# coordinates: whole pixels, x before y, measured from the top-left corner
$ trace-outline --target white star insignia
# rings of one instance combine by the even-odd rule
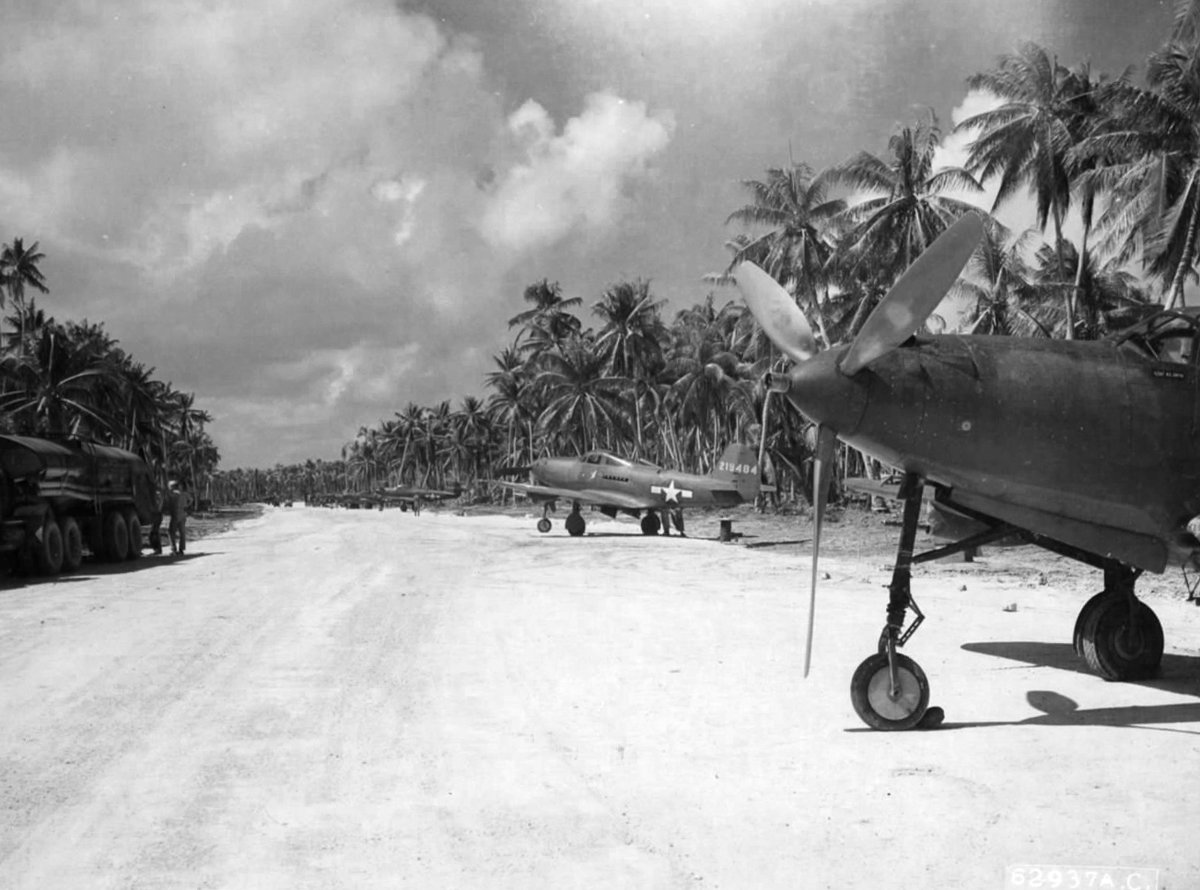
[[[674,481],[670,480],[668,486],[650,486],[651,493],[662,494],[666,502],[671,503],[678,503],[680,497],[692,499],[693,493],[689,490],[676,488]]]

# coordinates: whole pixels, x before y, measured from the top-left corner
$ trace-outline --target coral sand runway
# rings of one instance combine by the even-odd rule
[[[1028,863],[1156,869],[1162,886],[1200,886],[1193,791],[1200,783],[1200,612],[1179,598],[1151,599],[1168,635],[1163,678],[1143,684],[1107,683],[1085,672],[1069,645],[1081,594],[966,570],[917,572],[913,591],[929,619],[905,649],[923,665],[947,723],[938,731],[868,732],[851,709],[847,687],[855,665],[872,652],[883,618],[890,553],[824,558],[813,675],[801,681],[806,557],[695,538],[644,538],[633,523],[592,520],[585,538],[534,532],[532,518],[295,508],[276,509],[197,543],[185,559],[147,557],[123,571],[85,567],[74,576],[0,589],[0,882],[10,888],[222,887],[654,888],[1004,887],[1006,867]]]

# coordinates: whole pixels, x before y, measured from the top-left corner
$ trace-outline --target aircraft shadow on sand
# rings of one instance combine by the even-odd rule
[[[1031,690],[1026,693],[1027,704],[1041,713],[1019,721],[945,721],[941,729],[962,729],[1001,726],[1107,726],[1168,731],[1200,735],[1200,730],[1168,728],[1162,724],[1200,723],[1200,656],[1163,654],[1159,677],[1131,682],[1136,685],[1177,694],[1194,696],[1198,700],[1172,704],[1123,706],[1083,709],[1072,698],[1050,690]],[[968,643],[961,646],[965,651],[1022,662],[1028,665],[1091,674],[1070,645],[1032,641]]]

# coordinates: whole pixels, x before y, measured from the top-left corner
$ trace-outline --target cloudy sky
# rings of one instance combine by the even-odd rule
[[[747,200],[740,183],[795,158],[819,169],[865,149],[882,155],[892,130],[932,106],[946,131],[969,101],[963,81],[1027,39],[1044,45],[1070,66],[1089,59],[1095,72],[1139,68],[1169,28],[1172,3],[1150,0],[490,0],[3,0],[0,16],[5,51],[0,57],[0,240],[39,241],[50,291],[38,304],[56,318],[101,322],[124,348],[211,413],[225,469],[337,457],[343,443],[406,406],[487,395],[482,378],[512,336],[506,320],[522,310],[524,286],[548,278],[589,309],[611,283],[645,278],[672,313],[706,297],[702,275],[725,266],[728,214]]]

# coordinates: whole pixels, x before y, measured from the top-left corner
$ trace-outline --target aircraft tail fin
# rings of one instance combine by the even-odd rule
[[[748,445],[735,443],[727,447],[710,474],[716,480],[733,483],[738,492],[745,501],[753,501],[760,491],[761,480],[756,451]]]

